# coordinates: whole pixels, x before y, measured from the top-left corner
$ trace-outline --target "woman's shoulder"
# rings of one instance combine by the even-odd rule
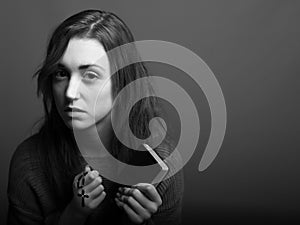
[[[12,156],[10,163],[10,170],[18,170],[18,172],[28,172],[28,171],[33,164],[34,162],[38,161],[37,143],[38,144],[39,143],[39,139],[40,139],[38,134],[34,134],[22,141],[16,148]]]
[[[16,148],[13,154],[10,162],[9,175],[7,190],[7,194],[9,202],[9,214],[8,220],[11,221],[19,220],[20,221],[28,221],[31,219],[35,221],[43,220],[42,216],[42,212],[40,207],[42,204],[42,200],[41,196],[49,202],[48,195],[46,191],[46,184],[44,181],[44,176],[41,170],[40,163],[37,151],[37,145],[39,142],[39,134],[34,134],[21,142]]]
[[[37,133],[34,134],[26,138],[18,145],[17,146],[13,154],[13,158],[19,159],[17,158],[23,158],[30,154],[34,152],[37,147],[37,143],[38,144],[40,139],[40,135]]]

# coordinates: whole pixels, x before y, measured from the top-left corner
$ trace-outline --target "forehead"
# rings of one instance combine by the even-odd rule
[[[107,56],[105,50],[103,46],[99,41],[95,39],[79,38],[74,38],[69,41],[69,42],[67,47],[60,61],[63,64],[70,67],[74,66],[76,67],[83,64],[96,64],[103,65],[103,61],[107,61]]]

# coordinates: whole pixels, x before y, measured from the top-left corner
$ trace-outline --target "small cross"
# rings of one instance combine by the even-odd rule
[[[89,195],[85,194],[85,190],[83,189],[80,191],[82,192],[77,194],[77,195],[82,198],[82,201],[81,204],[83,208],[85,206],[84,199],[85,198],[89,198]]]

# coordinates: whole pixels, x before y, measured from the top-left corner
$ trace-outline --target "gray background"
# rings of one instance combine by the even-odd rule
[[[199,145],[196,152],[185,168],[184,224],[193,223],[192,220],[197,219],[199,224],[203,221],[221,221],[237,220],[248,222],[263,219],[270,220],[290,220],[299,212],[300,189],[299,140],[299,113],[300,32],[299,28],[300,14],[300,1],[229,0],[225,1],[208,0],[202,1],[83,1],[37,1],[11,1],[1,2],[1,77],[0,95],[1,99],[1,172],[0,198],[2,205],[0,213],[3,222],[7,211],[7,198],[6,193],[9,161],[17,145],[30,134],[31,126],[43,113],[41,101],[36,98],[35,93],[36,83],[30,78],[44,56],[47,41],[50,33],[57,24],[65,18],[78,11],[89,8],[97,8],[115,12],[128,24],[137,40],[154,39],[174,42],[190,49],[200,56],[210,67],[216,76],[224,93],[228,112],[228,124],[225,139],[219,154],[211,166],[204,172],[197,172],[198,164],[208,139],[210,124],[209,109],[203,93],[191,84],[189,91],[200,108],[201,132]],[[161,65],[154,65],[154,69],[159,73],[181,75],[181,71]],[[186,85],[189,81],[183,81],[182,86]]]

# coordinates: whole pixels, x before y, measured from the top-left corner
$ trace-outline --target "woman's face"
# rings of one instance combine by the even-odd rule
[[[109,61],[104,48],[100,42],[95,39],[88,39],[72,38],[69,42],[67,47],[61,59],[60,59],[57,71],[53,78],[52,85],[55,103],[59,113],[67,126],[74,129],[85,129],[90,127],[96,122],[98,127],[102,121],[107,121],[102,119],[109,115],[113,103]]]

